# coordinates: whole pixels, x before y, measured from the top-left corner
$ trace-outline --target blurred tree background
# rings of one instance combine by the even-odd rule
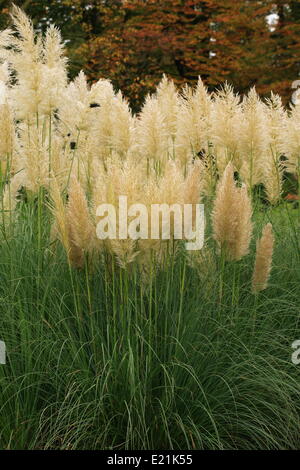
[[[119,0],[48,0],[14,1],[29,14],[38,30],[43,30],[50,23],[54,23],[61,29],[70,61],[70,76],[74,77],[82,68],[93,82],[101,77],[109,78],[117,89],[121,89],[129,99],[134,109],[138,110],[146,94],[154,89],[164,73],[173,79],[178,85],[195,82],[200,75],[210,90],[226,80],[233,84],[237,91],[244,93],[254,84],[260,94],[267,95],[272,91],[280,93],[286,103],[292,94],[291,83],[300,76],[300,1],[270,0]],[[1,19],[0,24],[2,28],[9,25],[9,10],[11,2],[0,0]]]

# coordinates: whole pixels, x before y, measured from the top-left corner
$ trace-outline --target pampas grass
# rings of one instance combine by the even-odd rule
[[[235,185],[233,170],[233,166],[230,162],[226,168],[220,181],[217,186],[216,197],[214,204],[212,215],[213,227],[213,236],[217,243],[219,248],[226,258],[233,260],[239,260],[248,253],[252,232],[252,225],[251,221],[252,211],[251,202],[247,192],[246,185],[240,188]]]
[[[59,31],[51,26],[43,36],[35,33],[31,22],[17,6],[12,11],[12,28],[0,33],[0,157],[1,161],[0,282],[1,321],[0,338],[7,343],[7,365],[0,368],[0,449],[99,449],[114,450],[168,449],[299,449],[299,387],[295,367],[289,362],[289,346],[298,334],[299,300],[299,214],[282,201],[282,154],[287,155],[285,164],[296,178],[298,171],[299,137],[299,109],[284,110],[278,95],[263,101],[253,89],[242,98],[226,83],[218,92],[209,93],[200,77],[196,86],[179,89],[165,76],[153,94],[148,96],[140,113],[134,116],[125,97],[103,78],[90,86],[83,71],[71,82],[67,76],[67,62]],[[98,206],[106,202],[118,207],[119,196],[127,196],[128,205],[140,203],[150,212],[152,204],[204,204],[206,219],[204,250],[187,252],[184,240],[175,237],[182,227],[171,223],[169,240],[162,239],[163,229],[158,227],[159,238],[97,239]],[[263,185],[268,201],[263,207],[255,192],[256,185]],[[251,234],[259,231],[263,230],[255,254]],[[273,256],[273,226],[276,233],[276,249]],[[148,223],[150,234],[154,223],[149,214]],[[117,218],[116,231],[126,221]],[[272,276],[268,287],[271,264]]]
[[[261,238],[258,240],[256,248],[256,255],[254,268],[252,280],[252,290],[255,294],[267,288],[268,281],[270,274],[271,269],[273,252],[274,238],[272,228],[272,224],[268,223],[263,229]]]
[[[0,124],[1,134],[5,135],[0,144],[2,175],[6,172],[7,163],[12,174],[22,170],[24,177],[23,186],[37,194],[40,187],[48,188],[51,174],[63,180],[63,187],[67,187],[71,176],[76,176],[85,189],[89,188],[100,162],[115,161],[121,165],[126,160],[142,162],[147,171],[153,167],[158,174],[171,159],[181,165],[183,173],[198,158],[202,163],[202,193],[209,195],[213,193],[218,177],[222,176],[227,164],[232,163],[242,182],[250,189],[259,184],[264,185],[269,203],[276,205],[281,200],[283,168],[279,159],[283,153],[287,156],[286,166],[296,174],[298,170],[297,156],[298,140],[296,106],[289,114],[284,110],[279,96],[273,94],[269,100],[261,101],[254,88],[241,99],[227,83],[217,93],[209,94],[200,78],[195,88],[186,87],[179,91],[168,77],[163,77],[154,94],[148,96],[140,113],[134,117],[122,92],[116,92],[109,81],[101,79],[90,87],[83,71],[70,83],[67,78],[67,62],[59,31],[54,27],[49,27],[44,36],[35,33],[31,22],[18,7],[14,7],[12,15],[12,29],[3,31],[0,36],[0,105],[2,109]]]

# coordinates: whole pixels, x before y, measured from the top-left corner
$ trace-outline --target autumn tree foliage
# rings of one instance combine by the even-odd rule
[[[228,68],[228,80],[233,83],[240,92],[244,92],[254,85],[261,94],[266,95],[272,91],[281,94],[285,102],[289,100],[291,93],[291,83],[299,77],[300,69],[300,5],[298,1],[265,1],[223,0],[216,20],[218,31],[216,37],[220,56],[223,54],[232,58]]]
[[[131,1],[91,2],[86,7],[88,11],[94,10],[94,16],[98,15],[98,27],[96,32],[94,27],[82,21],[86,10],[76,9],[76,16],[86,29],[87,39],[80,49],[80,54],[87,58],[85,67],[90,78],[94,79],[100,74],[111,79],[115,85],[123,90],[133,103],[140,103],[146,92],[151,91],[160,80],[163,72],[172,77],[176,83],[181,84],[188,81],[196,81],[199,74],[206,78],[213,74],[214,66],[210,56],[212,47],[210,22],[215,13],[216,3],[212,0],[206,0],[201,2],[174,0],[150,0],[146,2],[139,0],[129,0]],[[220,66],[215,77],[215,83],[223,81],[225,75]]]
[[[288,0],[132,0],[51,0],[47,2],[36,0],[21,2],[16,0],[16,4],[23,5],[37,26],[42,29],[48,22],[56,23],[60,28],[65,39],[70,59],[70,73],[73,77],[83,68],[92,82],[100,77],[109,78],[116,88],[120,88],[130,100],[134,109],[138,109],[147,93],[153,91],[163,75],[168,75],[179,85],[196,82],[199,74],[210,90],[226,80],[233,84],[238,92],[245,93],[251,86],[255,86],[260,94],[267,95],[272,91],[280,93],[286,103],[292,94],[291,83],[300,77],[300,2]],[[8,6],[12,2],[0,0],[2,11],[2,22],[7,19]]]
[[[66,4],[72,4],[74,21],[80,24],[85,33],[85,40],[77,51],[90,79],[94,80],[100,76],[110,78],[115,86],[122,89],[135,107],[139,106],[146,93],[153,90],[164,73],[171,77],[178,84],[195,82],[199,74],[210,89],[228,79],[241,93],[255,85],[260,93],[267,95],[271,90],[281,93],[287,102],[291,94],[291,82],[298,78],[300,51],[300,10],[298,1],[214,0],[156,0],[74,1],[64,0]],[[269,24],[272,17],[274,24]]]

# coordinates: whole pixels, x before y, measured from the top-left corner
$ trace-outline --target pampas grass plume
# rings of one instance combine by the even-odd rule
[[[253,293],[257,293],[267,288],[268,281],[271,269],[274,241],[274,237],[271,223],[268,223],[263,229],[261,238],[258,240],[256,250],[256,256],[253,274],[252,281],[252,289]]]
[[[246,187],[238,188],[235,183],[234,178],[234,170],[231,161],[227,166],[220,181],[218,183],[212,216],[213,228],[213,236],[222,252],[225,254],[225,258],[232,260],[239,260],[248,253],[252,232],[252,224],[251,219],[252,211],[250,199],[248,195]]]

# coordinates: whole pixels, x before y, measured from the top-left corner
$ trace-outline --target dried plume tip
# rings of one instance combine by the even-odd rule
[[[262,233],[262,237],[257,241],[256,256],[253,274],[252,281],[252,292],[257,293],[267,288],[268,281],[270,274],[272,262],[273,249],[274,243],[274,237],[271,223],[268,223],[263,229]]]
[[[222,252],[224,253],[226,258],[230,260],[239,260],[249,252],[249,246],[252,234],[252,224],[251,220],[252,212],[251,202],[245,186],[240,187],[236,186],[234,179],[233,164],[230,162],[227,166],[220,181],[219,182],[217,188],[212,217],[213,225],[213,236]]]

